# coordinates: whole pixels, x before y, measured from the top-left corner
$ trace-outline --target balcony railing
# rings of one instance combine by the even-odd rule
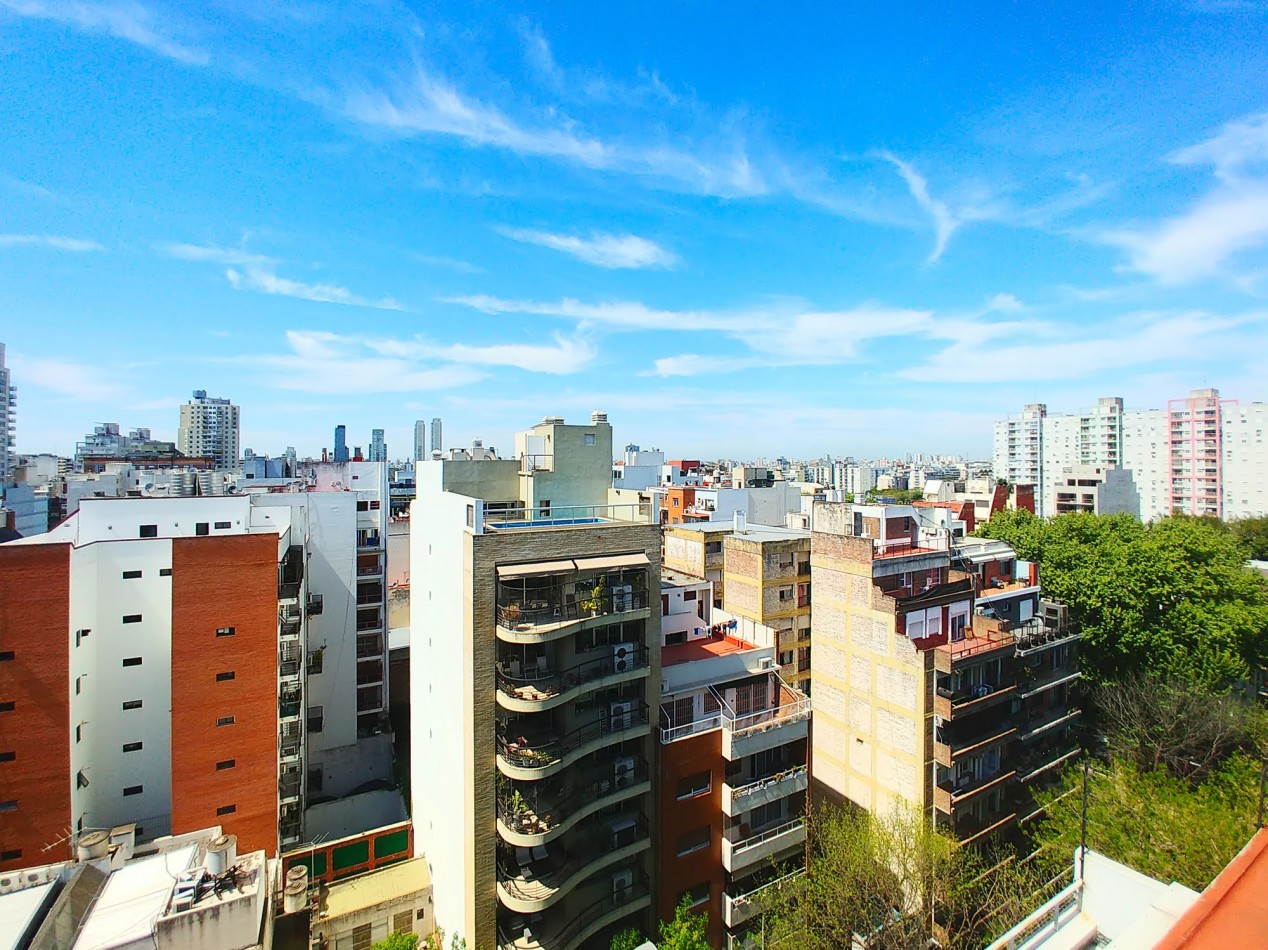
[[[1046,625],[1041,622],[1035,622],[1013,628],[1013,634],[1016,644],[1016,655],[1022,656],[1078,640],[1081,635],[1077,627],[1069,623],[1053,626]]]
[[[620,888],[592,903],[575,915],[570,915],[558,929],[547,928],[531,931],[521,917],[518,927],[509,921],[506,928],[499,928],[499,950],[537,950],[544,947],[553,950],[568,950],[578,945],[591,931],[599,928],[605,919],[626,907],[632,907],[650,896],[649,879],[645,873],[638,872],[629,887]]]
[[[649,722],[649,706],[642,702],[635,702],[630,710],[616,715],[608,714],[596,721],[579,727],[561,738],[546,734],[539,734],[537,738],[525,737],[526,741],[520,742],[519,737],[497,736],[497,753],[510,764],[519,768],[541,770],[561,762],[565,757],[591,742],[606,736],[614,736],[645,725]]]
[[[576,591],[571,591],[574,582],[569,582],[567,592],[563,585],[532,590],[515,589],[499,583],[498,610],[498,624],[508,629],[525,630],[535,627],[566,623],[588,618],[615,615],[648,608],[651,601],[646,586],[646,572],[639,569],[637,584],[633,579],[599,587],[589,581],[575,581]]]
[[[649,666],[649,650],[642,644],[627,643],[628,650],[620,655],[610,651],[607,655],[588,660],[562,671],[553,672],[539,668],[530,672],[526,670],[515,676],[511,664],[516,659],[508,657],[498,664],[496,671],[498,690],[508,697],[527,702],[544,702],[599,679],[624,673],[645,669]]]
[[[1026,742],[1046,733],[1053,729],[1067,725],[1082,714],[1080,709],[1059,708],[1059,709],[1042,713],[1026,718],[1020,727],[1018,738],[1021,742]]]
[[[785,848],[804,842],[806,832],[804,820],[799,817],[742,837],[738,826],[723,833],[722,842],[723,866],[732,873],[772,856]]]
[[[772,892],[782,885],[805,874],[805,868],[800,868],[761,885],[745,893],[732,896],[724,892],[723,897],[723,921],[726,927],[734,928],[748,920],[757,910],[763,896]]]
[[[805,790],[808,786],[808,770],[805,764],[790,767],[733,788],[728,782],[723,784],[723,809],[726,814],[733,816],[758,806]]]
[[[639,812],[593,819],[572,833],[580,844],[571,853],[558,861],[546,851],[545,859],[532,858],[530,849],[520,848],[521,858],[527,854],[530,863],[518,866],[510,859],[510,850],[504,849],[502,858],[498,863],[498,887],[515,901],[546,906],[564,896],[591,870],[591,865],[618,860],[615,855],[628,849],[639,850],[651,840],[648,819]],[[618,830],[614,827],[621,823],[626,825]]]
[[[649,780],[648,763],[640,757],[632,757],[634,764],[618,771],[615,760],[588,772],[568,788],[565,782],[536,784],[550,784],[552,788],[521,793],[514,785],[500,793],[497,800],[498,819],[511,832],[522,835],[547,835],[567,825],[573,817],[591,806],[609,799]]]

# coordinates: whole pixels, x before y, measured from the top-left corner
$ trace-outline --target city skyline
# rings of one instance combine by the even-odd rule
[[[897,11],[825,11],[815,18],[722,17],[717,7],[675,12],[671,42],[660,15],[563,6],[532,14],[440,6],[423,19],[398,4],[371,5],[343,18],[316,4],[271,13],[231,2],[205,14],[173,5],[2,0],[0,79],[13,94],[0,103],[0,291],[12,377],[22,394],[16,450],[69,452],[84,432],[107,420],[174,438],[179,404],[198,386],[242,405],[242,445],[258,452],[317,454],[339,421],[365,446],[376,427],[404,458],[415,418],[443,417],[451,446],[481,438],[505,454],[526,407],[579,422],[595,409],[611,412],[619,440],[705,456],[990,454],[992,423],[1035,401],[1065,413],[1114,394],[1131,406],[1158,406],[1208,384],[1245,403],[1264,397],[1253,361],[1268,337],[1263,278],[1268,261],[1268,54],[1256,40],[1268,12],[1254,5],[1179,3],[1124,16],[1089,8],[1065,21],[1000,6],[976,24]]]

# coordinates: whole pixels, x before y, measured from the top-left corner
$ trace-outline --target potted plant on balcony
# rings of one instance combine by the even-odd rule
[[[522,617],[522,611],[520,605],[516,603],[512,603],[503,607],[503,613],[504,619],[513,624],[518,622]]]
[[[590,597],[581,601],[579,605],[588,615],[592,617],[597,615],[603,605],[606,593],[606,581],[604,577],[600,577],[592,591]]]

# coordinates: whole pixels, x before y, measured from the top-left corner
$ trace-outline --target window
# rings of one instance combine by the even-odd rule
[[[18,800],[0,801],[0,812],[5,812],[16,811],[18,806]]]
[[[90,782],[83,770],[78,770],[76,778],[76,784],[78,788],[85,788],[89,786]]]
[[[77,744],[82,740],[82,724],[77,724],[75,728],[75,740]]]
[[[157,538],[157,524],[150,524],[148,525],[139,525],[139,538]]]
[[[708,902],[711,894],[711,886],[710,882],[706,881],[691,888],[683,892],[680,896],[679,903],[685,898],[689,899],[691,908],[695,908]]]
[[[122,710],[133,710],[142,708],[143,704],[143,700],[137,700],[125,701],[122,705]]]
[[[122,623],[127,624],[138,623],[142,622],[142,614],[136,614],[134,615],[124,615],[122,618]]]
[[[596,435],[592,433],[586,433],[584,436],[584,444],[588,446],[596,445]]]
[[[82,687],[82,676],[77,676],[75,682],[75,694],[78,695],[81,693]]]
[[[0,702],[0,712],[12,712],[15,708],[15,703],[12,701],[6,701],[4,702]]]
[[[408,910],[393,915],[393,931],[401,933],[413,933],[413,914]]]
[[[236,812],[236,805],[233,804],[229,805],[221,806],[217,808],[217,815],[220,816],[232,814]]]
[[[138,579],[143,576],[143,572],[140,570],[128,570],[122,572],[122,579]]]
[[[91,633],[91,628],[85,628],[83,629],[77,630],[75,634],[77,648],[81,643],[82,639],[86,639]]]
[[[0,754],[0,762],[10,762],[16,760],[16,753],[13,751],[2,751]]]
[[[231,525],[230,521],[218,521],[214,523],[214,528],[217,530],[225,530],[230,529]]]
[[[172,574],[172,568],[161,568],[158,574],[162,577],[170,577]]]
[[[682,857],[709,847],[711,839],[711,828],[707,825],[678,837],[677,852],[678,857]]]
[[[361,500],[357,502],[356,508],[360,512],[369,510],[369,502],[366,500]]]
[[[711,770],[707,770],[684,777],[678,781],[677,798],[680,800],[711,792]]]
[[[216,770],[220,771],[234,768],[236,765],[236,759],[228,759],[216,763]]]
[[[8,651],[0,651],[0,661],[10,661],[14,660],[15,656],[15,652],[10,650]]]
[[[196,523],[195,530],[197,536],[204,536],[209,535],[209,523],[204,522]]]
[[[123,743],[122,750],[125,753],[139,751],[143,748],[143,743],[137,740],[136,742]]]
[[[122,666],[124,667],[141,666],[143,661],[142,657],[130,657],[122,659]]]
[[[143,793],[143,785],[126,786],[123,790],[123,796],[131,796],[138,795]]]
[[[309,706],[307,712],[307,730],[311,733],[320,733],[323,729],[323,720],[324,706]]]
[[[21,849],[14,849],[0,852],[0,860],[8,861],[21,859],[23,853]]]
[[[216,629],[216,637],[227,637],[236,635],[236,627],[222,627]]]
[[[216,681],[218,682],[231,681],[235,679],[236,675],[235,671],[227,671],[225,672],[220,672],[216,674]]]
[[[217,727],[234,724],[236,717],[232,716],[219,717],[216,722]]]
[[[683,601],[695,601],[697,596],[697,591],[693,590],[688,590],[683,592]]]
[[[672,725],[677,726],[687,725],[694,720],[694,697],[688,696],[673,700],[670,713]]]

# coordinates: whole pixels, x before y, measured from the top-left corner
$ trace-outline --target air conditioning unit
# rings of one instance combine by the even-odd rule
[[[1040,613],[1045,626],[1054,628],[1064,626],[1068,619],[1068,607],[1063,603],[1047,600],[1040,600]]]
[[[614,782],[617,789],[629,787],[634,781],[635,773],[635,758],[626,756],[616,759],[614,765]]]
[[[617,902],[624,902],[628,897],[633,887],[634,877],[632,869],[620,869],[612,873],[613,900]]]
[[[627,729],[632,723],[632,716],[633,702],[613,702],[610,706],[610,730],[615,732]]]
[[[634,668],[635,650],[635,643],[618,643],[613,645],[613,672],[618,673],[628,672]]]
[[[762,657],[759,661],[759,669],[765,670],[769,670],[773,669],[775,664],[773,657]]]
[[[633,589],[632,585],[617,585],[612,588],[612,608],[614,612],[623,612],[632,609],[632,599]]]

